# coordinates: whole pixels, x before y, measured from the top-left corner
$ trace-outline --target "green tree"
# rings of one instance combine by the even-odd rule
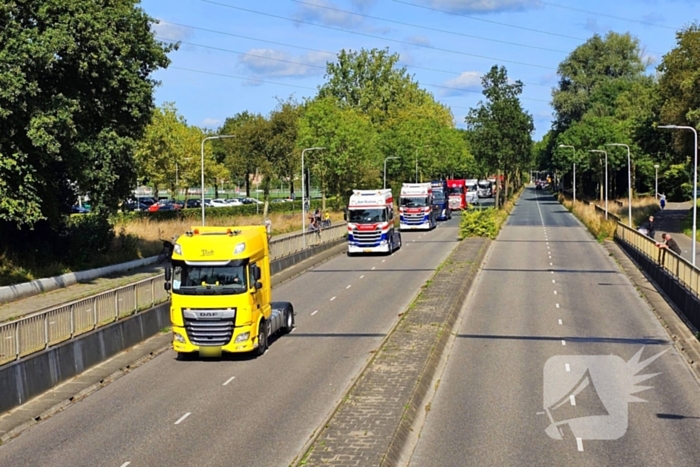
[[[489,72],[482,77],[483,92],[486,101],[480,101],[477,107],[471,109],[465,119],[470,134],[469,138],[471,149],[478,163],[491,172],[503,173],[506,179],[505,188],[505,196],[507,199],[510,182],[519,183],[518,175],[528,166],[532,147],[531,133],[535,130],[532,116],[523,110],[519,97],[524,86],[521,81],[510,82],[505,67],[493,66]]]
[[[659,82],[659,93],[662,103],[659,117],[662,124],[684,125],[698,128],[700,123],[700,26],[697,22],[676,33],[677,46],[664,56],[658,70],[661,74]],[[693,154],[693,136],[691,132],[675,131],[671,135],[673,142],[673,146],[678,154],[676,162],[689,154]]]
[[[172,48],[156,41],[150,27],[153,20],[131,0],[112,2],[88,2],[80,0],[8,0],[0,5],[0,123],[3,130],[0,134],[0,219],[16,225],[32,225],[43,218],[55,224],[67,213],[77,194],[88,195],[97,212],[112,210],[134,188],[135,176],[132,156],[136,141],[140,138],[151,117],[155,81],[150,77],[154,71],[169,65],[167,54]]]
[[[382,164],[378,147],[377,133],[366,114],[351,108],[340,109],[333,99],[325,98],[309,102],[299,123],[298,148],[315,147],[326,147],[323,150],[307,153],[308,157],[305,162],[316,175],[324,195],[336,196],[336,204],[346,203],[353,189],[368,189],[377,187]]]
[[[585,43],[579,46],[565,59],[558,65],[559,83],[558,88],[553,91],[553,106],[556,114],[555,127],[558,131],[564,131],[574,122],[580,120],[586,112],[590,110],[593,102],[601,104],[607,95],[613,103],[618,93],[615,89],[625,85],[625,80],[632,80],[641,76],[648,64],[643,59],[638,40],[628,33],[624,34],[609,32],[604,38],[596,34]]]

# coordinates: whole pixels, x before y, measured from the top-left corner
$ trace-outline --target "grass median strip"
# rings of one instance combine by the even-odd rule
[[[406,312],[402,313],[400,321],[328,421],[318,432],[310,447],[303,455],[298,465],[374,465],[397,459],[407,439],[413,422],[419,414],[438,364],[457,317],[490,243],[486,238],[470,238],[461,242],[437,271]]]

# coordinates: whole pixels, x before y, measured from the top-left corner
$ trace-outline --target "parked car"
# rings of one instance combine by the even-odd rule
[[[130,201],[122,204],[121,209],[123,212],[134,211],[147,211],[149,207],[149,206],[141,202]]]
[[[235,198],[230,198],[225,200],[228,206],[240,206],[243,204],[239,199]]]
[[[185,201],[185,208],[200,208],[201,206],[201,200],[197,199],[189,199]]]
[[[207,206],[212,207],[218,208],[219,207],[229,207],[230,205],[223,199],[218,198],[216,199],[212,199]]]

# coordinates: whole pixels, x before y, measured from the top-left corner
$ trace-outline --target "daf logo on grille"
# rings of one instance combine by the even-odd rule
[[[215,312],[200,312],[199,315],[201,317],[215,317],[219,316],[219,313]]]

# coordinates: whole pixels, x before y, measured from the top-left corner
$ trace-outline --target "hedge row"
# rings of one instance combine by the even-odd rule
[[[161,211],[149,212],[145,211],[122,213],[118,215],[117,220],[144,219],[148,219],[156,221],[163,221],[179,219],[186,220],[197,220],[201,219],[201,208],[190,208],[177,211]],[[236,216],[246,216],[255,215],[263,212],[263,205],[249,204],[245,204],[240,206],[222,207],[213,208],[209,207],[205,208],[206,217],[211,218],[228,218]],[[295,202],[269,203],[268,213],[283,213],[296,211],[301,212],[301,201],[293,201]],[[311,201],[311,211],[321,207],[323,201],[315,199]]]

